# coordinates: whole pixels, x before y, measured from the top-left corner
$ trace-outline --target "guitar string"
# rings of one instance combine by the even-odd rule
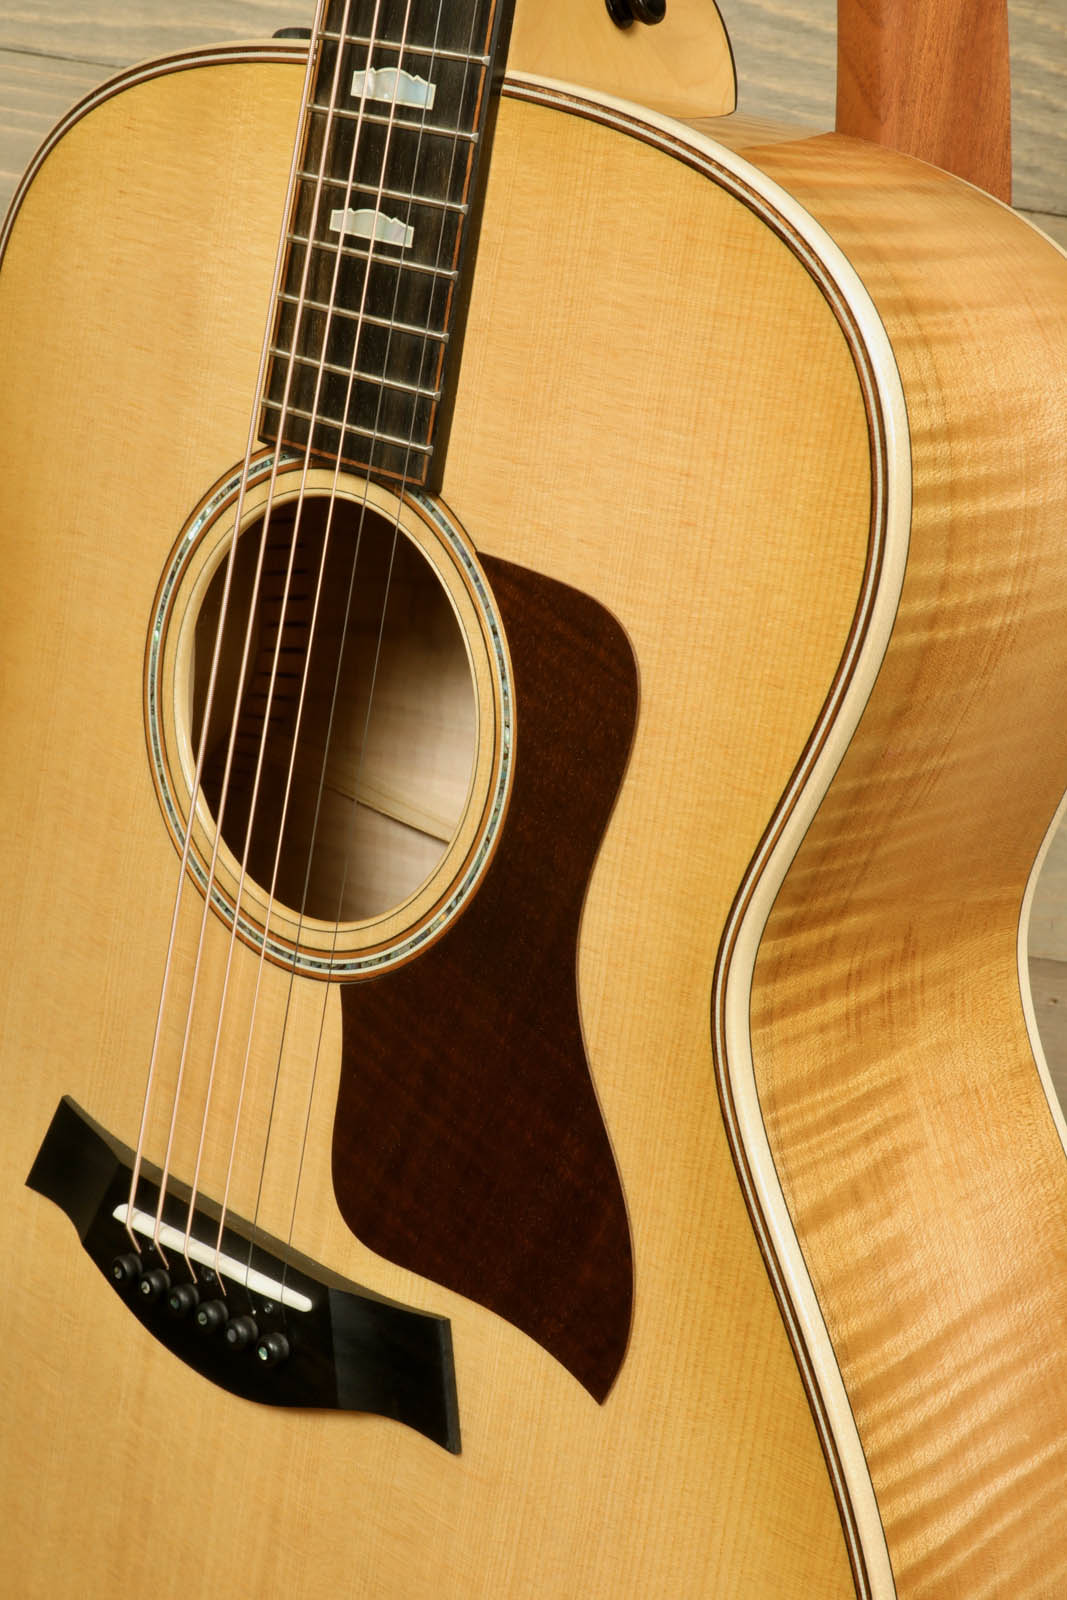
[[[190,868],[196,809],[207,749],[207,735],[217,687],[224,625],[232,595],[237,543],[234,537],[225,562],[219,617],[212,651],[202,713],[202,733],[191,785],[189,814],[182,843],[174,905],[172,913],[134,1157],[131,1167],[125,1230],[135,1253],[142,1255],[142,1244],[134,1223],[137,1193],[144,1164],[149,1123],[158,1073],[167,1003],[170,995],[181,912],[187,879],[191,876]],[[242,471],[235,500],[234,525],[238,529],[243,518],[251,460],[257,445],[257,415],[254,411],[250,419]],[[284,237],[277,250],[271,292],[272,313],[281,284],[285,254]],[[161,1260],[167,1261],[159,1239],[165,1183],[161,1178],[159,1207],[153,1233],[153,1244]],[[286,215],[296,191],[298,151],[294,149],[287,182]],[[257,394],[263,390],[268,364],[267,340],[262,346],[256,384]],[[306,103],[311,93],[313,64],[309,55],[302,92],[302,104]],[[328,0],[318,0],[318,14],[324,10]]]
[[[215,830],[204,896],[181,1053],[175,1083],[153,1233],[153,1244],[164,1263],[167,1259],[160,1237],[200,979],[212,898],[214,890],[235,749],[236,721],[232,727],[219,799],[216,807]],[[236,704],[240,703],[248,671],[264,557],[268,542],[280,453],[280,443],[272,462],[236,692]],[[252,459],[257,443],[257,430],[269,361],[270,323],[262,347],[256,406],[252,415],[227,566],[227,579],[232,575]],[[200,794],[217,670],[212,679],[202,715],[202,731],[193,796]],[[284,226],[276,262],[270,316],[273,320],[287,251]],[[229,593],[220,607],[212,665],[217,669],[229,608]],[[285,216],[288,223],[297,190],[296,175],[300,145],[294,151]],[[301,108],[305,111],[311,95],[313,64],[310,51]],[[287,375],[280,416],[280,432],[288,410],[291,373]],[[305,259],[299,294],[301,301],[306,293],[309,260]],[[193,1270],[188,1254],[189,1234],[187,1229],[183,1251],[189,1271]],[[325,11],[329,0],[320,0],[315,23]],[[179,903],[184,886],[184,876],[179,880]],[[191,828],[187,830],[186,848],[191,840]],[[150,1077],[151,1081],[156,1062],[154,1057]]]
[[[281,656],[284,650],[295,560],[299,544],[304,501],[311,460],[312,429],[304,453],[281,598],[278,605],[275,643],[265,697],[260,741],[250,796],[238,883],[228,944],[225,977],[219,1001],[191,1195],[186,1220],[186,1260],[193,1226],[229,994],[229,984],[246,881]],[[215,1271],[225,1294],[224,1281],[218,1272],[240,1116],[251,1061],[252,1020],[238,1084],[238,1094],[221,1215],[215,1244]],[[306,309],[304,290],[310,274],[311,244],[318,220],[325,172],[324,158],[317,174],[305,249],[305,265],[294,320],[293,340],[295,349],[302,314]],[[264,938],[270,921],[289,800],[288,785],[279,822],[279,850],[276,854],[264,927]],[[280,464],[288,400],[296,365],[290,361],[279,422],[275,466]],[[300,688],[289,775],[290,783],[307,681],[306,674]],[[304,152],[300,169],[306,174],[307,142],[315,106],[311,105],[303,121],[300,145]],[[312,608],[312,629],[321,597],[326,552],[325,548],[316,579]],[[236,741],[241,715],[241,693],[236,694],[231,738]],[[331,82],[330,105],[335,101],[341,66],[339,55]],[[267,496],[267,515],[273,510],[277,473],[275,469]],[[252,1003],[253,1020],[257,1005],[262,971],[259,967]],[[309,410],[316,413],[322,373],[316,376],[315,396]],[[295,232],[295,208],[288,220]]]
[[[355,562],[350,573],[344,620],[338,635],[342,642],[337,658],[326,737],[323,744],[323,758],[319,776],[319,785],[307,856],[297,935],[298,943],[305,914],[325,781],[330,739],[339,698],[343,646],[355,583]],[[380,614],[354,787],[355,803],[358,807],[358,796],[374,701],[393,567],[399,534],[399,509],[394,520],[392,543]],[[289,1229],[291,1239],[303,1168],[329,990],[329,985],[324,983],[317,1041],[305,1104],[303,1128]],[[335,954],[351,856],[351,849],[344,856],[329,956],[331,966]],[[296,970],[290,968],[283,1027],[275,1069],[275,1091],[280,1080]],[[464,62],[460,103],[457,109],[457,128],[453,137],[446,193],[450,193],[456,153],[461,141],[460,121],[470,63]],[[423,132],[427,124],[429,108],[424,106],[416,140],[416,151],[412,175],[413,192],[408,195],[407,222],[411,221],[412,207],[417,197],[414,192],[416,172],[420,165]],[[437,61],[442,11],[440,7],[436,15],[433,40],[429,52],[423,47],[413,47],[420,54],[429,54],[431,59],[430,72]],[[387,334],[384,362],[386,367],[399,299],[401,277],[398,272],[393,293],[392,314]],[[373,470],[374,455],[379,439],[379,429],[384,393],[380,389],[369,456],[369,470]],[[342,469],[339,457],[334,464],[334,476],[328,507],[328,526],[332,521],[336,506],[337,487]],[[402,497],[407,481],[407,464],[410,460],[414,429],[413,417],[399,492]],[[261,1187],[254,1220],[257,1225],[266,1173],[266,1148],[260,1174]],[[424,334],[419,366],[421,372],[431,335],[428,327]],[[436,266],[440,266],[444,235],[443,227],[435,251]],[[377,201],[380,205],[385,182],[386,164],[383,160]],[[368,483],[361,507],[361,519],[367,508]],[[477,17],[472,10],[470,36],[472,41]],[[404,43],[398,59],[403,62]],[[361,305],[360,321],[365,306]],[[392,104],[395,113],[395,95]],[[349,394],[352,380],[350,373]]]
[[[311,636],[309,640],[296,727],[292,737],[293,741],[290,748],[290,759],[282,817],[282,821],[280,825],[267,912],[268,921],[273,907],[276,892],[277,876],[285,824],[295,765],[296,749],[296,742],[299,736],[299,725],[302,720],[303,707],[306,702],[306,694],[308,675],[310,668],[310,654],[318,622],[318,608],[317,603],[313,609],[310,627]],[[251,1050],[252,1036],[255,1024],[255,1015],[258,1005],[260,982],[266,957],[265,947],[261,945],[258,966],[256,989],[252,1004],[252,1016],[249,1027],[242,1081],[242,1085],[246,1082]],[[220,1240],[225,1221],[225,1216],[228,1211],[230,1186],[232,1180],[233,1160],[236,1154],[243,1094],[243,1089],[238,1101],[237,1115],[231,1140],[231,1163],[224,1197],[222,1221],[219,1228],[218,1239]],[[335,474],[332,497],[329,503],[330,511],[325,532],[324,546],[320,567],[318,588],[320,595],[329,540],[332,532],[334,510],[336,503],[336,488],[340,470],[340,461],[335,462]],[[277,1093],[281,1062],[280,1057],[276,1065],[274,1086],[266,1138],[268,1143]],[[353,566],[352,579],[354,583],[355,567],[359,553],[359,541],[362,535],[363,519],[367,509],[367,500],[368,491],[364,494]],[[380,208],[385,185],[385,174],[389,153],[388,144],[382,156],[382,168],[377,199]],[[335,270],[329,303],[328,318],[332,318],[332,314],[336,303],[336,290],[338,275]],[[353,164],[350,170],[346,187],[346,203],[351,196],[353,184],[355,152],[353,152]],[[401,46],[401,51],[406,47],[410,16],[410,3],[405,18]],[[359,358],[357,349],[349,379],[345,410],[347,415],[347,405],[355,375],[355,358]],[[369,278],[369,273],[364,276],[364,294],[357,326],[362,326],[362,313],[365,308],[365,301]],[[258,1223],[258,1211],[262,1190],[261,1186],[254,1219],[253,1234]],[[395,117],[396,95],[395,91],[391,101],[391,115]],[[335,265],[335,269],[340,263],[340,250],[343,245],[342,239]],[[384,391],[379,390],[379,415]],[[294,972],[291,968],[289,993],[291,993]],[[265,1167],[266,1154],[261,1164],[261,1178]],[[373,245],[368,254],[370,261],[374,258]],[[435,29],[435,41],[433,55],[436,60],[436,41],[437,33]],[[317,411],[317,399],[312,408],[313,416]],[[395,287],[395,295],[399,295],[399,279]],[[320,801],[323,781],[323,775],[320,775]],[[287,998],[285,1013],[287,1019],[289,1003]],[[324,144],[323,156],[324,160],[328,145]],[[299,946],[300,928],[295,941]],[[345,30],[347,33],[347,11],[345,21]],[[301,928],[303,919],[303,905],[301,911]],[[266,739],[266,728],[261,738]],[[340,655],[338,661],[338,674],[340,669]],[[304,493],[304,485],[300,493]],[[396,302],[394,297],[394,311]]]
[[[289,974],[260,1163],[256,1200],[251,1220],[250,1261],[258,1229],[266,1171],[281,1079],[297,958],[295,954]],[[281,820],[279,827],[266,914],[267,924],[273,911],[287,816],[295,768],[298,742],[319,616],[317,602],[310,620],[299,706],[292,738]],[[376,233],[369,239],[359,307],[356,316],[352,358],[341,416],[348,417],[359,356],[359,342],[363,327],[377,240]],[[339,681],[349,613],[369,503],[369,482],[359,504],[344,623],[340,629],[335,681]],[[333,533],[344,440],[344,425],[342,421],[332,484],[328,498],[319,569],[319,584],[321,588]],[[337,291],[344,254],[344,229],[339,232],[322,341],[318,377],[324,374],[328,339],[337,305]],[[382,154],[374,212],[376,216],[383,202],[399,89],[398,76],[389,103],[389,118]],[[257,962],[257,975],[247,1035],[242,1083],[247,1082],[262,975],[266,961],[265,941],[260,947]],[[231,1138],[230,1161],[223,1198],[219,1238],[228,1212],[233,1169],[237,1154],[244,1095],[239,1100]],[[359,122],[344,186],[342,215],[346,212],[355,190]],[[321,804],[332,728],[328,727],[323,745],[323,756],[315,807],[316,826],[312,835],[311,852]],[[400,60],[407,46],[413,0],[406,0],[400,40]],[[293,944],[298,952],[305,919],[308,878],[307,874]],[[327,117],[324,131],[322,161],[325,167],[331,146],[332,118]],[[377,42],[376,29],[370,30],[367,60],[369,67]],[[318,386],[308,436],[313,437],[317,416]],[[378,410],[375,421],[375,436],[385,389],[379,386]],[[348,35],[349,9],[346,5],[341,34]],[[364,78],[360,110],[368,96],[369,78]]]
[[[336,499],[336,488],[340,470],[340,459],[338,458],[335,467],[335,473],[333,489],[330,504],[330,513],[326,533],[326,539],[328,540],[330,533],[330,525],[332,524],[333,512]],[[367,719],[368,725],[371,708],[373,704],[373,686],[377,673],[377,659],[380,654],[381,636],[379,631],[379,638],[376,650],[376,663],[372,680],[372,685],[370,695],[368,701],[368,714]],[[309,430],[309,445],[308,450],[305,454],[305,473],[302,477],[301,486],[301,497],[298,503],[302,508],[304,494],[306,489],[306,466],[307,460],[310,454],[310,445],[314,434]],[[275,872],[271,888],[271,902],[273,902],[276,879],[277,874],[276,870],[280,854],[282,834],[284,827],[284,813],[279,835],[278,854],[276,855],[275,864]],[[317,618],[318,597],[321,593],[322,566],[320,566],[320,572],[315,605],[313,610],[312,625],[313,631]],[[382,179],[379,190],[378,201],[380,207],[382,196],[381,191],[384,187],[385,175],[385,166],[389,152],[387,150],[383,160]],[[430,53],[432,61],[436,59],[438,31],[440,22],[440,15],[439,13],[437,27],[435,30],[434,43]],[[395,315],[400,282],[400,276],[398,272],[394,293],[393,319],[395,322]],[[283,611],[282,615],[284,620],[284,611],[287,604],[288,596],[288,586],[292,568],[292,557],[291,555],[288,574],[287,575],[286,596],[283,600]],[[419,139],[419,146],[421,154],[421,143],[422,129],[425,125],[428,108],[424,107],[422,119],[420,126]],[[420,365],[424,362],[426,351],[429,341],[429,329],[424,337],[422,356]],[[320,168],[319,181],[317,185],[316,200],[316,211],[318,200],[321,194],[321,181],[324,168]],[[291,785],[293,768],[291,760],[287,786],[286,801],[286,811],[288,807],[288,795],[289,785]],[[395,115],[396,97],[396,90],[394,87],[394,93],[390,107],[390,120]],[[379,390],[378,416],[376,418],[375,434],[377,432],[377,421],[380,416],[383,393]],[[307,680],[307,675],[305,670],[305,676],[302,688],[301,709],[298,713],[298,720],[302,714],[303,692],[306,688]],[[241,888],[239,888],[237,904],[239,911],[244,879],[243,874],[244,868],[242,868],[242,875]],[[459,140],[457,138],[453,140],[452,165],[454,168],[455,155],[455,151],[458,146]],[[415,195],[408,196],[408,218],[410,219],[412,206]],[[334,82],[334,93],[331,97],[331,109],[336,97],[336,91],[337,75],[335,71]],[[301,913],[301,921],[306,903],[306,891],[307,877],[305,880],[305,894],[302,902]],[[463,96],[466,92],[466,81],[468,68],[465,63],[464,70],[464,75]],[[299,320],[304,308],[302,303],[298,306],[297,317],[297,324],[299,324]],[[302,283],[301,296],[301,303],[303,300],[303,292],[307,279],[306,270],[304,276]],[[361,117],[366,97],[365,93],[361,96],[360,113]],[[398,518],[397,525],[394,529],[394,553],[395,551],[395,541],[398,534],[399,524]],[[325,159],[327,144],[328,140],[324,140],[323,153],[323,164],[325,164]],[[350,377],[349,386],[349,394],[351,391],[351,384],[354,377],[354,367],[355,363],[353,361],[353,372]],[[331,293],[331,307],[329,315],[331,318],[335,294]],[[251,834],[251,821],[246,836],[246,847]],[[387,579],[385,605],[388,605],[388,594],[389,584]],[[369,264],[368,269],[365,275],[364,290],[366,292],[366,281],[369,276]],[[279,626],[279,648],[281,639],[281,628],[284,622],[280,621]],[[216,1036],[215,1054],[217,1057],[219,1033]],[[361,510],[363,514],[366,510],[366,494]],[[335,698],[339,681],[339,676],[335,678]],[[373,452],[377,442],[376,437],[372,444],[372,462],[373,460]],[[273,502],[273,492],[274,486],[272,477],[271,493],[270,498]],[[293,751],[295,757],[295,741],[299,733],[294,733],[294,740]],[[266,737],[266,721],[265,719],[263,739],[265,743]],[[346,7],[345,28],[347,32],[347,24],[348,8]],[[440,250],[441,242],[439,239],[438,254],[438,263],[440,260]],[[195,1193],[194,1195],[194,1204],[190,1208],[190,1217],[195,1206]],[[208,712],[205,710],[205,736]],[[260,960],[262,964],[264,958],[264,954],[261,948]],[[334,281],[334,290],[336,287],[337,275],[335,270]],[[365,749],[366,739],[366,728],[364,734],[363,746]],[[391,340],[393,330],[389,329],[388,339]],[[406,455],[406,459],[410,461],[410,447]],[[326,119],[328,124],[330,120],[330,113],[328,110]],[[273,675],[272,677],[271,689],[269,692],[272,696],[273,690]],[[314,414],[317,410],[317,402],[312,408]],[[368,255],[373,258],[373,245]],[[297,535],[296,530],[294,530],[294,548]],[[215,1059],[213,1056],[212,1069],[212,1073],[214,1071]],[[407,16],[405,22],[405,40],[407,29]],[[358,560],[358,541],[357,543],[356,560]],[[311,228],[311,235],[313,238],[314,232],[314,227]],[[473,32],[474,20],[472,16],[472,38]],[[361,516],[360,533],[362,532],[362,518]],[[338,663],[338,675],[340,668],[340,657]],[[228,973],[229,969],[227,966],[227,988],[228,986]],[[231,929],[231,939],[234,936],[233,929]],[[286,1008],[286,1016],[288,1016],[288,1002]],[[199,1160],[198,1162],[197,1176],[199,1176]],[[258,999],[258,978],[257,980],[257,1001]],[[342,886],[341,897],[343,902],[343,888]],[[359,320],[362,326],[362,313]],[[362,753],[361,751],[360,762],[362,766]],[[192,1264],[189,1262],[190,1270],[192,1272]],[[334,939],[336,943],[336,928],[335,930]],[[387,359],[389,346],[387,342]],[[384,622],[384,605],[383,607],[383,624]],[[312,843],[312,850],[314,847],[314,837]],[[279,434],[284,430],[280,427]],[[322,780],[320,776],[320,791]],[[345,870],[347,875],[347,860]],[[318,805],[315,810],[317,816]],[[258,793],[258,784],[255,792]],[[316,393],[318,393],[318,383],[317,385]],[[275,472],[277,467],[277,463],[275,463]],[[275,667],[277,662],[277,655],[275,661]],[[354,579],[354,567],[353,569],[353,581]],[[325,558],[325,550],[324,555],[323,566]],[[309,871],[310,869],[310,858],[309,860]],[[461,104],[463,97],[461,94]],[[305,259],[305,269],[307,264]],[[294,1197],[294,1207],[295,1205],[295,1195]],[[287,208],[291,211],[292,207]],[[239,692],[238,699],[241,697]],[[352,176],[350,172],[350,181]],[[338,65],[340,61],[340,53]],[[346,202],[348,197],[346,194]],[[331,957],[333,953],[331,950]],[[223,999],[223,1006],[225,1002]]]
[[[394,522],[384,598],[380,616],[353,790],[356,805],[369,738],[370,725],[380,664],[389,592],[400,531],[400,514],[398,509]],[[322,1048],[330,986],[324,984],[312,1067],[305,1104],[299,1156],[287,1240],[291,1247],[295,1231],[296,1217],[309,1138],[314,1097]],[[460,146],[459,129],[462,122],[462,109],[466,102],[479,8],[473,6],[456,112],[457,136],[452,140],[447,178],[443,191],[445,196],[452,196],[456,157]],[[330,955],[331,963],[335,954],[351,859],[351,838],[345,853],[337,894]],[[412,192],[409,196],[405,221],[410,224],[422,153],[422,136],[426,125],[429,107],[423,107],[412,170]],[[318,822],[317,806],[310,840],[301,905],[301,918],[307,901]],[[333,682],[324,753],[327,749],[340,694],[340,655]],[[398,273],[383,361],[387,365],[393,330],[397,317],[400,283]],[[430,51],[430,71],[436,63],[443,9],[440,5],[436,14],[433,40]],[[416,382],[421,383],[431,334],[428,328],[419,357]],[[353,566],[346,605],[345,620],[341,633],[343,639],[352,598],[355,570]],[[435,264],[440,267],[444,246],[444,230],[442,226],[435,253]],[[401,498],[406,484],[411,452],[406,452],[400,492]],[[320,772],[319,803],[323,792],[326,759],[325,754]],[[374,431],[377,435],[382,399],[380,395]],[[334,489],[339,478],[340,462],[335,465]],[[288,1266],[285,1262],[282,1273],[283,1285],[287,1280]],[[494,13],[491,6],[486,52]],[[290,998],[296,974],[290,973]],[[480,91],[475,105],[483,104]],[[473,132],[479,127],[477,113]]]
[[[267,691],[262,730],[251,794],[228,944],[224,978],[217,1011],[215,1032],[201,1121],[200,1137],[186,1221],[184,1253],[190,1272],[195,1277],[189,1252],[219,1058],[238,928],[248,871],[249,848],[256,819],[259,793],[271,716],[292,586],[292,578],[313,451],[313,432],[310,428],[300,471],[299,487],[295,500],[296,510],[278,615],[277,632]],[[291,359],[286,374],[279,414],[276,446],[266,496],[260,548],[261,558],[267,544],[271,516],[274,510],[278,476],[296,363]],[[216,846],[221,835],[221,825],[239,722],[245,680],[242,672],[235,695],[233,721],[231,725],[227,767],[218,809]],[[326,147],[324,143],[315,180],[308,234],[309,240],[315,236],[326,178]],[[302,316],[306,310],[307,287],[311,271],[311,250],[309,244],[305,249],[294,321],[294,350]],[[308,135],[315,106],[313,97],[318,75],[316,71],[312,92],[303,106],[295,159],[301,163],[306,153]],[[326,115],[329,119],[335,112],[342,65],[342,53],[338,51],[330,84]],[[249,1041],[238,1086],[237,1124],[244,1099],[250,1058],[253,1019],[249,1031]],[[236,1124],[231,1137],[231,1153],[222,1213],[224,1219],[228,1205],[229,1184],[232,1179],[233,1153],[237,1138]],[[259,588],[258,581],[253,586],[246,637],[253,631]],[[285,229],[289,230],[296,220],[297,196],[292,196],[287,207]],[[220,1224],[216,1238],[215,1259],[216,1277],[223,1283],[218,1271],[224,1222]],[[324,371],[321,367],[316,379],[311,411],[316,414]],[[276,296],[270,312],[265,349],[270,345],[277,312]],[[316,38],[329,1],[323,0],[316,18]],[[372,33],[377,27],[381,0],[376,1],[372,23]],[[325,549],[317,583],[317,596],[321,594]],[[356,135],[362,123],[365,96],[361,98]],[[346,0],[344,22],[346,29],[352,0]],[[253,1011],[258,997],[261,967],[257,977]],[[256,416],[260,413],[264,394],[257,397]],[[316,52],[313,47],[309,52],[309,65],[314,62]],[[284,815],[279,835],[279,847],[284,824]],[[306,687],[306,671],[300,695]],[[275,876],[280,855],[275,860]]]

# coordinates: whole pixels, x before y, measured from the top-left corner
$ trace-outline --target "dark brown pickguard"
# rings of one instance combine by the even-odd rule
[[[578,1006],[576,963],[580,916],[592,868],[625,768],[637,714],[637,671],[628,638],[609,612],[581,592],[524,569],[487,558],[486,567],[507,633],[514,674],[517,732],[513,793],[495,857],[466,910],[434,945],[403,968],[342,987],[343,1061],[333,1147],[333,1176],[338,1203],[348,1225],[372,1250],[495,1311],[534,1338],[602,1401],[620,1368],[629,1334],[633,1278],[630,1236],[622,1189],[586,1061]]]

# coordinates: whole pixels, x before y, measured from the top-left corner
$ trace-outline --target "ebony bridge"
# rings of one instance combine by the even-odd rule
[[[87,1252],[147,1332],[204,1377],[240,1397],[271,1405],[371,1412],[408,1425],[456,1454],[461,1446],[449,1320],[406,1307],[353,1285],[237,1219],[226,1222],[217,1251],[218,1212],[206,1202],[197,1208],[201,1237],[192,1241],[188,1254],[202,1266],[192,1279],[182,1256],[190,1191],[169,1181],[159,1237],[169,1258],[161,1257],[152,1240],[159,1197],[158,1171],[142,1165],[138,1211],[128,1215],[133,1155],[65,1096],[58,1107],[26,1183],[59,1206],[72,1221]],[[145,1241],[140,1251],[131,1249],[126,1221]]]

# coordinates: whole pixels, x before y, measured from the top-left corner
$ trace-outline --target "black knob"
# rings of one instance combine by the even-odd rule
[[[613,22],[620,28],[629,28],[635,20],[647,25],[655,25],[664,19],[666,8],[666,0],[606,0],[606,7]]]
[[[145,1273],[141,1276],[138,1286],[138,1291],[142,1298],[154,1302],[163,1299],[168,1293],[170,1286],[170,1276],[164,1269],[156,1268]]]
[[[195,1284],[187,1282],[172,1288],[167,1299],[167,1308],[169,1313],[176,1318],[186,1317],[199,1304],[199,1291]]]
[[[228,1320],[228,1309],[226,1303],[220,1299],[215,1299],[199,1304],[195,1314],[195,1324],[198,1331],[207,1334],[214,1333],[227,1324]]]
[[[289,1341],[281,1331],[273,1331],[260,1338],[256,1346],[256,1356],[261,1365],[269,1367],[276,1365],[287,1358],[290,1352]]]
[[[114,1282],[121,1287],[127,1287],[132,1285],[140,1279],[142,1270],[142,1259],[137,1253],[131,1252],[116,1257],[111,1264],[111,1275]]]
[[[257,1339],[258,1330],[255,1322],[251,1316],[244,1315],[233,1319],[228,1322],[225,1332],[225,1338],[229,1346],[233,1349],[244,1349]]]

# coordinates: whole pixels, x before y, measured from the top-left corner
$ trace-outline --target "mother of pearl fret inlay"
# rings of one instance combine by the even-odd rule
[[[352,95],[360,99],[365,98],[427,109],[433,108],[436,90],[432,82],[394,67],[380,68],[370,68],[354,72],[352,80]]]
[[[347,234],[408,249],[414,241],[414,228],[380,212],[367,208],[357,210],[338,208],[330,212],[330,231],[339,234]]]

